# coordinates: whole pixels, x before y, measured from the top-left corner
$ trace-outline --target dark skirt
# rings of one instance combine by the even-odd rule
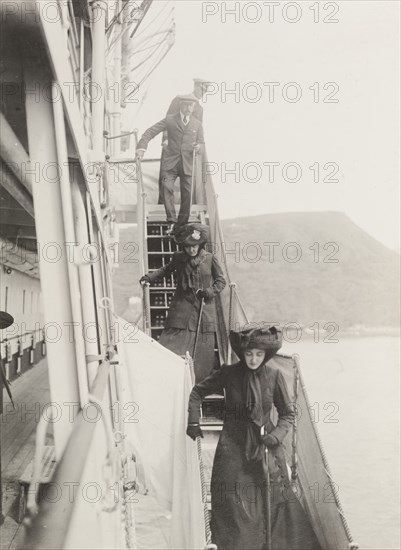
[[[211,374],[214,366],[214,356],[215,336],[215,332],[200,332],[198,339],[194,364],[195,376],[195,383],[198,383]],[[196,332],[185,329],[171,328],[166,328],[160,336],[159,343],[171,351],[181,356],[185,356],[188,351],[192,358],[193,354]]]
[[[213,467],[211,488],[212,504],[212,516],[211,520],[212,542],[216,544],[219,550],[262,550],[266,548],[266,538],[267,483],[262,461],[248,461],[245,456],[244,447],[245,434],[239,425],[226,423],[217,446]],[[320,546],[301,504],[294,493],[289,482],[287,467],[282,447],[280,446],[269,452],[271,531],[272,550],[320,550]]]

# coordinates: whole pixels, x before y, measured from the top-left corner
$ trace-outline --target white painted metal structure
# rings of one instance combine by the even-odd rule
[[[15,314],[16,324],[5,333],[2,353],[12,355],[22,336],[20,329],[29,297],[31,318],[41,319],[33,338],[39,342],[43,326],[47,331],[46,343],[53,416],[55,452],[58,464],[53,479],[62,490],[58,502],[42,502],[38,514],[33,500],[28,501],[30,518],[26,520],[27,531],[26,548],[78,547],[111,548],[133,547],[132,514],[128,513],[122,486],[134,469],[123,465],[114,437],[115,425],[110,406],[120,398],[116,374],[119,363],[111,364],[114,354],[111,273],[112,265],[107,243],[112,232],[112,218],[105,179],[106,144],[103,130],[119,131],[121,111],[119,104],[109,113],[106,108],[108,89],[112,84],[106,80],[106,53],[110,43],[116,44],[114,78],[121,80],[129,69],[125,59],[125,73],[121,73],[122,39],[137,29],[153,1],[147,0],[133,3],[129,0],[33,0],[9,2],[0,0],[0,13],[2,21],[2,57],[8,69],[1,83],[18,92],[10,95],[1,106],[1,131],[0,150],[2,175],[1,190],[2,223],[0,228],[1,262],[6,282],[0,296],[3,309],[16,310],[15,285],[24,285],[22,315]],[[73,482],[85,486],[97,480],[105,492],[96,507],[89,499],[71,499],[68,483]],[[122,498],[112,503],[105,472],[109,469],[122,491]],[[40,478],[41,457],[36,455],[33,481]],[[43,446],[43,426],[38,430],[37,453]],[[102,421],[88,422],[94,411],[99,413]],[[124,521],[129,515],[132,527],[126,529]],[[124,20],[120,15],[128,12],[132,15]],[[112,154],[118,154],[119,146],[115,144]]]

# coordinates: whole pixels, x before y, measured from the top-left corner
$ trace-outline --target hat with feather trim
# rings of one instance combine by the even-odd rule
[[[202,224],[198,223],[191,223],[186,225],[179,229],[175,235],[175,242],[180,246],[184,247],[186,246],[201,245],[205,244],[208,240],[208,227]]]
[[[239,358],[243,360],[244,351],[248,349],[258,349],[265,350],[266,354],[265,358],[265,362],[272,358],[282,346],[282,330],[274,326],[269,327],[257,328],[252,328],[239,332],[231,331],[229,336],[231,345],[233,349]]]

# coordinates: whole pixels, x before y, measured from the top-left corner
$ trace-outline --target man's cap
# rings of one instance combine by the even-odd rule
[[[0,330],[5,329],[12,325],[14,323],[14,319],[11,315],[6,312],[2,311],[0,311]]]
[[[191,102],[195,103],[198,102],[198,98],[193,94],[191,93],[192,94],[178,95],[177,97],[180,101],[184,101]]]
[[[199,84],[210,85],[213,83],[209,80],[208,80],[201,78],[194,78],[193,81],[195,84]]]

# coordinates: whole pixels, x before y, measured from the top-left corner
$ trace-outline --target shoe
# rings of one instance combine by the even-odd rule
[[[173,236],[175,234],[176,230],[176,224],[172,223],[172,225],[171,223],[166,231],[166,235]]]

